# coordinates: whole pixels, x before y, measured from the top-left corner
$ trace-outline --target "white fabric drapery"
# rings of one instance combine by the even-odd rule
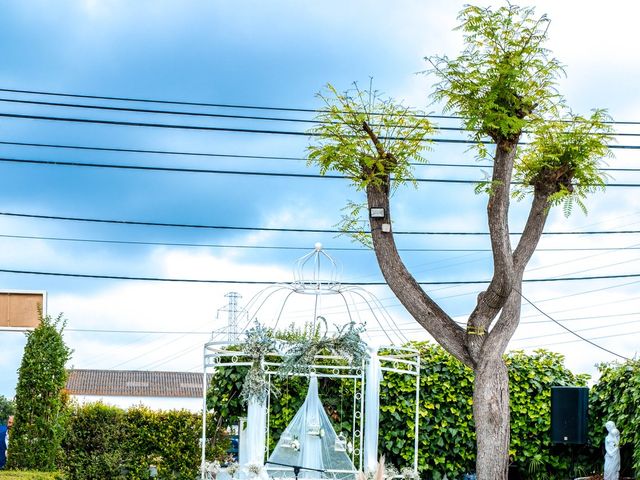
[[[364,466],[365,472],[375,472],[378,465],[378,439],[379,433],[380,383],[382,379],[382,372],[377,347],[369,345],[368,347],[369,358],[366,369],[365,388],[365,411],[364,434],[363,446],[364,448]]]
[[[242,437],[242,448],[240,450],[240,464],[244,466],[250,464],[264,465],[266,430],[266,404],[255,399],[251,399],[248,403],[247,424],[246,428]]]
[[[354,466],[346,451],[346,442],[341,442],[323,406],[318,393],[318,379],[313,373],[310,377],[308,392],[305,401],[281,435],[277,445],[269,457],[267,468],[272,478],[290,478],[294,476],[293,466],[305,467],[300,471],[300,479],[317,479],[324,478],[352,480],[356,471]],[[323,474],[317,470],[327,470]]]

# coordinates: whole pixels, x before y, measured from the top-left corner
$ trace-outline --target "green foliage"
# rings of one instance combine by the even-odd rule
[[[434,130],[433,126],[422,112],[414,111],[389,98],[384,98],[379,91],[360,89],[356,83],[353,89],[341,93],[329,83],[326,93],[316,95],[327,105],[316,117],[318,124],[308,132],[317,137],[317,141],[308,148],[308,164],[317,164],[322,175],[331,170],[347,175],[357,190],[365,190],[369,184],[391,192],[408,181],[415,185],[412,162],[425,162],[422,154],[429,146],[428,137]],[[343,232],[359,232],[352,237],[367,246],[371,246],[370,238],[365,234],[367,222],[366,210],[361,202],[348,202],[339,225]]]
[[[534,128],[532,141],[520,151],[515,168],[515,178],[521,182],[521,186],[515,190],[516,197],[522,199],[524,192],[537,189],[547,194],[550,207],[563,203],[565,216],[570,215],[574,201],[586,214],[586,209],[583,202],[588,193],[604,188],[606,175],[599,168],[600,159],[612,155],[606,143],[612,140],[612,126],[606,122],[611,120],[604,110],[595,110],[589,118],[574,115],[566,120],[539,122]]]
[[[308,147],[310,163],[316,163],[320,168],[322,173],[333,170],[343,173],[349,177],[357,189],[364,189],[370,183],[381,185],[385,177],[390,175],[395,178],[396,183],[414,180],[410,161],[425,162],[420,153],[427,148],[426,136],[434,130],[430,122],[419,112],[415,112],[387,98],[383,98],[379,91],[361,90],[356,83],[353,89],[342,93],[330,84],[326,86],[329,92],[316,95],[326,104],[326,109],[322,110],[317,117],[318,124],[309,131],[321,138],[316,145]],[[367,127],[372,130],[379,144],[367,132]]]
[[[251,358],[252,364],[245,376],[244,382],[241,394],[243,401],[247,402],[251,399],[256,399],[263,404],[269,392],[269,386],[265,377],[263,369],[263,363],[266,355],[274,351],[276,343],[272,331],[258,324],[247,331],[245,340],[238,348]]]
[[[15,414],[15,400],[9,399],[2,395],[0,395],[0,424],[6,424],[8,417]]]
[[[240,397],[245,403],[254,398],[263,404],[266,400],[269,392],[277,397],[280,393],[277,382],[270,381],[265,373],[263,364],[265,360],[275,360],[278,352],[284,353],[284,360],[278,372],[280,376],[286,376],[292,373],[308,372],[317,354],[330,355],[342,358],[345,364],[359,365],[366,356],[366,346],[360,337],[363,327],[351,323],[339,329],[335,335],[327,335],[326,319],[318,316],[318,326],[314,329],[307,324],[303,332],[290,327],[287,331],[277,333],[258,324],[247,332],[245,340],[229,349],[237,350],[251,361],[251,366],[244,370],[242,387],[240,391]],[[320,337],[320,328],[323,324],[326,332]],[[226,401],[232,401],[231,397]]]
[[[600,378],[598,384],[592,388],[590,398],[590,438],[593,445],[602,445],[606,432],[604,425],[606,421],[613,420],[621,434],[621,474],[629,474],[633,471],[636,477],[640,476],[640,360],[630,360],[623,363],[612,363],[599,365]]]
[[[350,365],[360,365],[366,356],[366,346],[360,336],[365,326],[357,325],[352,322],[342,327],[336,326],[337,334],[330,336],[324,335],[320,338],[314,337],[304,338],[292,343],[288,346],[281,370],[282,375],[299,372],[308,373],[317,355],[330,355],[342,358]],[[317,317],[322,321],[326,322],[323,317]]]
[[[562,67],[556,59],[549,56],[549,52],[544,46],[547,36],[549,20],[545,15],[536,18],[534,8],[523,8],[509,4],[497,9],[466,6],[459,15],[460,24],[458,28],[464,35],[465,48],[457,58],[439,57],[426,57],[432,66],[431,71],[438,79],[433,96],[436,101],[444,101],[444,110],[462,116],[465,127],[473,132],[482,156],[487,156],[486,148],[482,142],[483,137],[489,136],[496,142],[503,140],[516,141],[524,128],[534,117],[553,114],[560,99],[555,87],[557,79],[563,72]]]
[[[62,445],[64,453],[63,465],[69,479],[85,479],[118,478],[125,453],[121,447],[125,441],[124,418],[125,412],[118,408],[98,403],[73,408],[68,426],[68,430]]]
[[[61,466],[70,480],[102,480],[124,478],[135,480],[147,479],[149,465],[156,465],[160,478],[191,479],[197,477],[200,464],[200,441],[202,429],[201,416],[187,411],[154,411],[142,406],[124,410],[99,403],[73,407],[68,432],[63,445],[64,451]],[[207,431],[208,444],[207,459],[224,460],[229,446],[229,438],[223,430],[217,429],[213,418],[209,418]]]
[[[550,432],[550,399],[552,386],[585,386],[589,375],[574,375],[564,367],[564,357],[560,354],[539,350],[530,355],[519,352],[511,352],[506,360],[509,371],[511,416],[511,434],[510,455],[513,461],[532,479],[559,478],[568,477],[570,472],[570,460],[566,451],[552,448]]]
[[[473,373],[439,346],[428,343],[418,343],[411,346],[419,349],[421,356],[421,373],[419,423],[419,469],[423,477],[440,480],[446,475],[450,478],[461,478],[465,472],[473,471],[475,459],[475,434],[472,413]],[[512,458],[527,479],[541,479],[553,472],[569,473],[570,457],[566,451],[554,449],[550,443],[550,386],[584,385],[587,378],[583,375],[574,375],[564,367],[562,355],[540,350],[530,356],[517,351],[506,356],[510,376],[512,435],[510,451]],[[413,377],[388,373],[381,384],[380,451],[390,464],[400,467],[413,465],[415,382]],[[280,397],[271,399],[269,420],[270,438],[269,448],[273,448],[281,433],[303,402],[308,384],[306,379],[298,377],[272,378],[280,391]],[[243,405],[237,400],[242,383],[242,367],[219,368],[213,377],[208,396],[208,406],[231,423],[245,414]],[[351,438],[353,382],[330,379],[320,379],[319,393],[336,431],[344,431]]]
[[[43,471],[54,471],[65,429],[65,414],[63,390],[67,376],[65,365],[72,353],[63,342],[62,334],[65,323],[60,314],[55,320],[48,316],[42,317],[39,327],[27,333],[27,340],[20,368],[15,400],[16,404],[15,422],[11,434],[7,467],[11,469],[35,469]]]

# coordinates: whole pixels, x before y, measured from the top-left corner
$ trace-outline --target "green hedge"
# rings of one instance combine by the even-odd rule
[[[613,420],[621,434],[621,475],[629,475],[634,471],[636,476],[640,478],[640,360],[631,360],[623,363],[612,363],[599,365],[600,378],[598,382],[592,389],[590,395],[590,438],[593,445],[602,446],[607,432],[604,427],[606,421]]]
[[[472,414],[472,394],[473,376],[471,371],[437,345],[426,343],[412,344],[421,352],[421,367],[419,445],[419,470],[424,478],[439,480],[446,474],[449,478],[461,478],[467,472],[474,471],[475,455],[475,435]],[[553,447],[550,442],[550,386],[585,385],[587,376],[573,374],[564,367],[562,355],[540,350],[531,355],[514,352],[505,357],[509,368],[511,400],[511,420],[512,438],[510,452],[512,459],[525,477],[530,479],[561,478],[570,471],[570,457],[565,450]],[[381,386],[380,449],[386,456],[388,462],[400,468],[413,464],[415,384],[413,377],[386,373]],[[244,372],[243,368],[225,368],[217,371],[212,380],[208,395],[208,406],[215,410],[215,414],[230,424],[243,414],[240,392]],[[271,449],[277,440],[279,434],[292,418],[304,399],[308,382],[300,378],[279,379],[273,376],[273,382],[280,392],[280,396],[271,398],[269,423]],[[337,430],[351,432],[353,382],[320,379],[320,395]]]
[[[60,466],[70,480],[94,480],[124,478],[135,480],[149,478],[149,464],[157,465],[159,478],[192,479],[198,475],[200,460],[201,416],[187,411],[154,411],[142,406],[125,410],[97,403],[83,406],[75,406],[71,412],[68,432],[62,446],[64,453]],[[208,458],[222,459],[229,445],[229,439],[223,431],[218,431],[214,439],[215,426],[210,423],[208,430]]]

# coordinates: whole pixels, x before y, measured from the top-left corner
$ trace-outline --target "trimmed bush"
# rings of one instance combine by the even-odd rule
[[[185,410],[154,411],[142,406],[124,410],[98,403],[74,407],[71,412],[68,433],[63,444],[64,456],[61,460],[61,467],[69,480],[102,480],[122,478],[134,480],[149,479],[149,465],[156,465],[159,478],[193,480],[199,473],[200,462],[201,416]],[[209,422],[208,435],[209,440],[207,458],[223,460],[229,445],[229,439],[224,431],[216,431],[215,426]]]
[[[55,320],[46,316],[41,318],[39,326],[26,334],[27,340],[20,368],[15,400],[16,408],[14,425],[11,431],[7,464],[8,469],[51,471],[56,470],[56,461],[60,451],[60,444],[65,432],[65,414],[63,390],[67,376],[65,365],[71,353],[64,343],[62,336],[64,321],[60,315]]]

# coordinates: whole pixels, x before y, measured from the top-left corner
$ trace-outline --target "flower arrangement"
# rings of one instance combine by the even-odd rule
[[[420,479],[418,474],[413,468],[409,467],[403,467],[400,472],[401,477],[405,480],[416,480]]]
[[[237,462],[233,462],[228,465],[226,469],[227,474],[233,478],[235,475],[239,470],[239,465]]]
[[[253,463],[249,463],[246,467],[247,472],[251,478],[255,478],[261,476],[263,472],[263,466],[258,464]]]
[[[276,343],[270,330],[256,323],[256,326],[247,331],[245,342],[241,344],[241,349],[252,358],[252,364],[245,378],[241,394],[244,401],[247,402],[251,399],[255,399],[264,404],[269,391],[269,385],[265,378],[264,372],[262,364],[265,356],[275,348]]]
[[[219,473],[220,469],[221,466],[219,461],[215,460],[213,462],[209,462],[205,461],[205,471],[206,471],[211,474],[212,478],[216,478],[217,474]]]
[[[337,330],[337,334],[333,336],[326,336],[326,334],[321,338],[309,338],[296,343],[289,348],[286,352],[286,356],[279,373],[284,376],[292,372],[301,372],[305,373],[309,372],[316,355],[326,351],[333,355],[339,356],[345,359],[350,365],[357,365],[367,356],[366,347],[360,336],[364,329],[364,325],[356,325],[354,321],[342,327],[336,326]],[[326,320],[322,317],[317,317],[324,322],[326,326]]]

